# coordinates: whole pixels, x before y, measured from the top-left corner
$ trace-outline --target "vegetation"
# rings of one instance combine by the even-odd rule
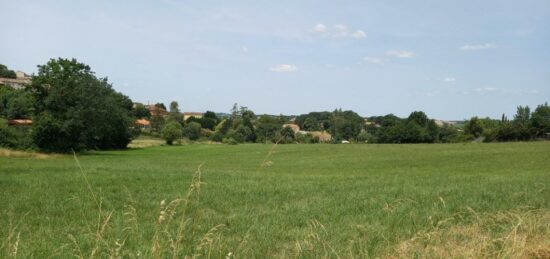
[[[262,258],[266,257],[319,258],[409,258],[413,257],[512,258],[545,257],[550,251],[550,173],[550,146],[545,142],[518,143],[419,145],[209,145],[164,146],[117,151],[99,151],[80,156],[78,165],[72,156],[23,154],[10,151],[0,153],[0,213],[0,257],[81,257],[92,258],[117,257],[134,258],[197,257]],[[202,175],[195,173],[200,163]]]
[[[113,90],[107,79],[97,78],[88,66],[75,60],[59,59],[55,60],[51,59],[46,65],[39,66],[38,74],[32,80],[31,90],[35,97],[35,112],[32,135],[33,141],[38,147],[44,150],[65,152],[73,150],[98,149],[125,148],[132,138],[130,127],[132,123],[131,115],[132,101],[127,97]]]
[[[162,135],[168,145],[172,145],[174,141],[181,139],[182,135],[182,129],[181,124],[175,121],[170,121],[164,127],[162,131]]]
[[[13,70],[9,70],[6,65],[0,64],[0,77],[5,78],[16,78],[16,74]]]

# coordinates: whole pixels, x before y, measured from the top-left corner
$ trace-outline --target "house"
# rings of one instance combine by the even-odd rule
[[[31,81],[32,77],[21,71],[16,71],[15,74],[16,74],[16,78],[0,78],[0,86],[7,86],[16,89],[20,89],[31,83]]]
[[[158,107],[157,107],[154,105],[144,105],[149,111],[152,117],[153,116],[163,116],[163,117],[168,115],[168,113],[165,109]]]
[[[183,115],[183,119],[186,120],[192,117],[197,118],[195,119],[200,119],[202,118],[204,114],[200,112],[184,112]]]
[[[134,123],[136,127],[137,127],[141,129],[146,129],[150,128],[150,121],[145,119],[137,119]]]
[[[300,132],[300,127],[298,125],[294,124],[284,124],[283,123],[282,128],[289,127],[294,131],[294,134],[298,134],[296,133]]]

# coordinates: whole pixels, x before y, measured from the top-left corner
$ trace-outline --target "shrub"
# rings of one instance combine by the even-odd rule
[[[224,138],[222,142],[225,144],[232,145],[236,145],[239,143],[236,140],[231,137],[227,137],[229,138]]]
[[[201,126],[199,123],[195,122],[190,122],[186,124],[183,129],[183,135],[191,140],[196,140],[200,137],[201,133]]]
[[[171,121],[166,124],[162,131],[162,137],[167,141],[165,142],[169,145],[173,145],[173,141],[180,139],[182,136],[182,129],[181,125],[177,122],[175,121]]]

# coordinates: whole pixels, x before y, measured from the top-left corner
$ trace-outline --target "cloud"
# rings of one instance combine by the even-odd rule
[[[391,56],[401,58],[411,58],[415,56],[415,53],[410,51],[400,50],[391,50],[384,53],[388,56]]]
[[[318,32],[324,32],[328,29],[327,28],[324,24],[319,24],[321,23],[317,24],[313,27],[313,31]]]
[[[295,65],[289,64],[280,64],[273,66],[269,68],[270,71],[277,72],[293,72],[297,70],[297,68]]]
[[[354,32],[351,36],[354,38],[365,38],[366,36],[365,32],[361,30],[358,30]]]
[[[248,52],[248,48],[245,46],[243,46],[241,50],[243,50],[241,51],[245,53]]]
[[[383,64],[384,62],[384,60],[379,58],[373,57],[368,57],[368,56],[363,58],[363,61],[374,64]]]
[[[445,82],[452,82],[456,81],[456,78],[452,77],[447,77],[442,80]]]
[[[350,30],[347,25],[341,24],[336,24],[330,27],[327,26],[321,23],[320,23],[313,26],[312,31],[318,35],[323,37],[334,38],[349,38],[347,37],[359,39],[367,37],[365,31],[358,29],[354,31]]]
[[[474,51],[478,50],[489,49],[497,47],[497,45],[495,44],[489,43],[485,43],[483,44],[467,44],[461,47],[460,46],[460,50],[465,51]]]
[[[486,87],[482,88],[477,88],[473,90],[476,92],[482,93],[487,92],[494,92],[498,90],[498,88],[490,87]]]
[[[537,90],[531,90],[527,92],[530,94],[537,94],[540,92]]]

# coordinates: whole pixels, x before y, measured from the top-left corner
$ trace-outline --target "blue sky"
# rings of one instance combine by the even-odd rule
[[[115,89],[129,95],[133,100],[146,103],[178,101],[183,111],[228,111],[235,102],[250,108],[257,113],[294,114],[340,108],[353,110],[364,116],[393,113],[404,117],[414,110],[423,110],[431,117],[445,119],[464,119],[474,115],[498,117],[504,112],[511,117],[517,105],[535,106],[550,100],[550,0],[494,1],[258,1],[15,1],[1,0],[0,17],[0,62],[11,68],[31,73],[36,72],[36,66],[56,57],[75,58],[91,66],[98,76],[109,78]]]

